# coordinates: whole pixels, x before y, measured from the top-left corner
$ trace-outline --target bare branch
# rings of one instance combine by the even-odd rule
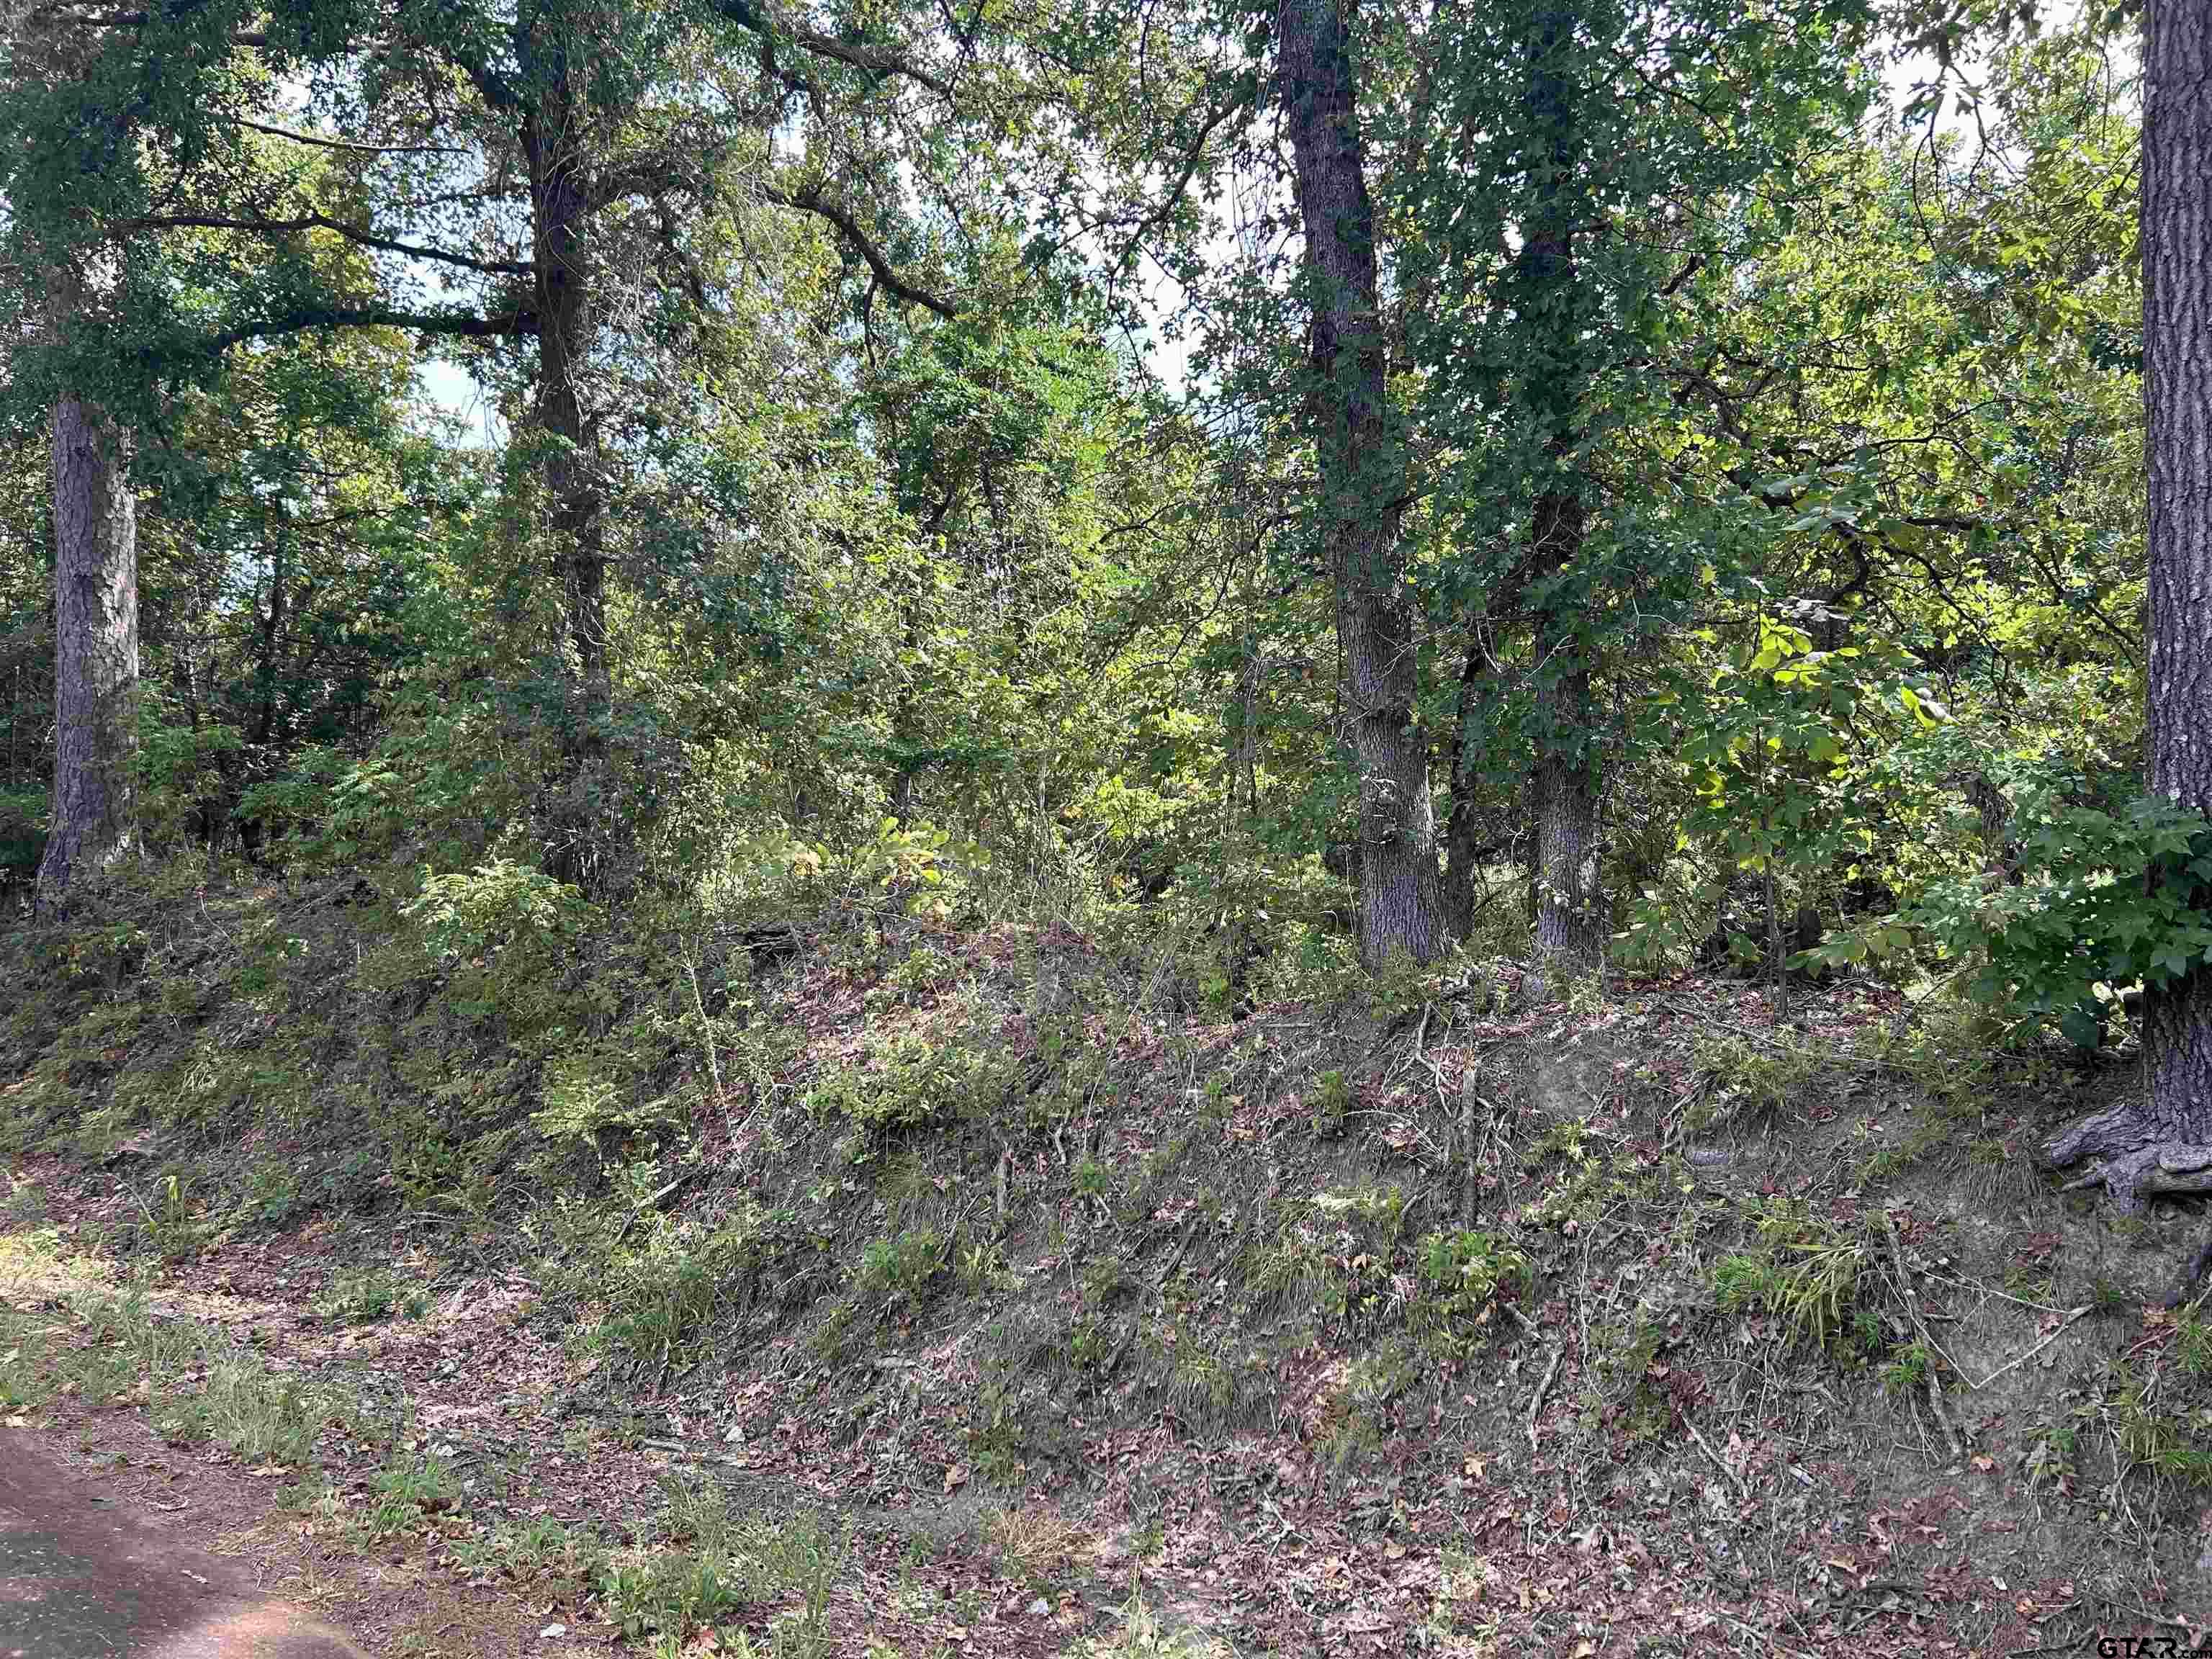
[[[452,251],[408,243],[375,234],[314,213],[283,220],[187,214],[144,216],[120,222],[118,229],[160,229],[198,228],[234,230],[275,237],[316,228],[329,230],[357,245],[410,258],[450,264],[491,275],[529,276],[535,268],[531,262],[482,260]]]
[[[383,145],[349,141],[323,135],[301,132],[241,118],[237,124],[246,129],[303,144],[337,150],[377,155],[398,154],[431,154],[459,155],[470,153],[463,147],[435,145]]]

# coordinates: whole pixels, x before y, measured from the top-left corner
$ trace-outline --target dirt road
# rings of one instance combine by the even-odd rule
[[[0,1659],[367,1659],[362,1650],[328,1626],[258,1592],[240,1564],[191,1549],[131,1513],[87,1477],[50,1459],[21,1432],[0,1429]]]

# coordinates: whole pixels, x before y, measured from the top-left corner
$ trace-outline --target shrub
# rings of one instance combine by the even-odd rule
[[[951,1121],[969,1114],[986,1115],[1005,1105],[1020,1085],[1020,1061],[994,1034],[970,1028],[939,1040],[913,1031],[898,1034],[854,1064],[836,1064],[825,1069],[805,1097],[807,1109],[819,1119],[842,1117],[872,1138],[880,1139],[904,1128]]]
[[[1881,1326],[1871,1309],[1862,1304],[1861,1286],[1867,1258],[1864,1241],[1846,1237],[1840,1229],[1784,1201],[1777,1201],[1759,1218],[1753,1247],[1723,1257],[1715,1267],[1716,1297],[1725,1310],[1761,1310],[1779,1321],[1785,1341],[1856,1356],[1869,1353],[1880,1346]]]
[[[915,1303],[947,1267],[947,1249],[935,1229],[908,1229],[871,1242],[866,1248],[857,1279],[864,1293],[873,1298]]]
[[[1804,958],[1838,965],[1896,951],[1917,935],[1955,963],[1968,994],[1984,1004],[2053,1024],[2081,1048],[2098,1047],[2121,991],[2133,985],[2166,986],[2212,957],[2212,825],[2193,810],[2149,796],[2108,810],[2078,801],[2079,780],[2060,780],[2027,793],[2014,809],[2017,881],[1994,881],[1978,872],[1930,883],[1907,911],[1829,940]]]
[[[1422,1292],[1413,1309],[1411,1321],[1416,1330],[1454,1352],[1471,1345],[1494,1315],[1502,1290],[1527,1288],[1531,1272],[1525,1256],[1492,1234],[1464,1229],[1427,1233],[1416,1246],[1417,1276]]]

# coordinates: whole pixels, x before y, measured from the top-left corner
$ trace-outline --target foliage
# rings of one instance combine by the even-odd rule
[[[1415,1246],[1415,1254],[1423,1296],[1416,1309],[1415,1328],[1434,1336],[1447,1350],[1455,1351],[1472,1343],[1492,1318],[1502,1291],[1525,1291],[1532,1279],[1530,1267],[1525,1255],[1491,1234],[1465,1229],[1429,1233]]]
[[[828,1066],[805,1096],[805,1105],[817,1117],[842,1119],[872,1143],[903,1129],[951,1121],[964,1116],[988,1117],[1006,1104],[1020,1083],[1021,1062],[999,1034],[972,1018],[969,1023],[933,1032],[902,1030],[873,1042],[860,1058]]]
[[[2154,798],[2139,798],[2108,810],[2046,787],[2015,806],[2017,879],[1954,878],[1930,882],[1905,918],[1954,963],[1971,994],[1987,1004],[2055,1023],[2080,1047],[2095,1048],[2122,993],[2134,987],[2163,988],[2212,960],[2212,829],[2198,813]],[[1864,945],[1844,939],[1831,953],[1847,959]]]
[[[1863,1293],[1862,1282],[1869,1260],[1865,1241],[1847,1236],[1832,1224],[1783,1200],[1765,1206],[1756,1218],[1751,1248],[1721,1257],[1714,1270],[1714,1289],[1722,1309],[1764,1312],[1777,1321],[1785,1343],[1862,1358],[1880,1350],[1882,1328]]]

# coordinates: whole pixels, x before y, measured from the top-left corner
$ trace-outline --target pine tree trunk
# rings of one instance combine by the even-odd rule
[[[95,405],[66,396],[56,404],[52,423],[53,518],[56,542],[57,737],[51,825],[37,878],[36,904],[42,916],[64,911],[74,883],[124,854],[132,844],[136,698],[139,672],[135,506],[129,481],[129,441]]]
[[[2147,90],[2142,143],[2149,572],[2148,782],[2152,793],[2212,816],[2212,14],[2200,0],[2150,0],[2145,53]],[[2212,1189],[2212,976],[2202,969],[2147,998],[2145,1027],[2146,1096],[2076,1125],[2046,1148],[2054,1164],[2100,1159],[2093,1175],[2127,1208],[2144,1192]]]
[[[1317,441],[1322,532],[1336,594],[1336,620],[1345,665],[1344,726],[1359,775],[1360,933],[1363,958],[1376,966],[1398,951],[1426,963],[1447,946],[1426,747],[1415,715],[1417,672],[1413,617],[1400,578],[1397,541],[1407,474],[1403,448],[1391,419],[1378,303],[1374,228],[1345,18],[1337,0],[1283,0],[1279,18],[1279,90],[1292,147],[1312,304],[1312,410]]]

